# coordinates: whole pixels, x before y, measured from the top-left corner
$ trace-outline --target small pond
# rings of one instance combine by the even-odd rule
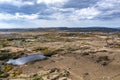
[[[37,60],[41,60],[46,58],[47,57],[41,54],[34,54],[32,55],[28,55],[28,56],[16,59],[11,59],[6,62],[9,64],[18,65],[22,65],[29,62]]]
[[[0,34],[11,34],[16,32],[0,32]]]

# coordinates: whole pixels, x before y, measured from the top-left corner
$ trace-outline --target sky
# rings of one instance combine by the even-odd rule
[[[95,27],[120,27],[120,0],[0,0],[0,28],[34,28],[43,27],[41,28],[48,27]]]

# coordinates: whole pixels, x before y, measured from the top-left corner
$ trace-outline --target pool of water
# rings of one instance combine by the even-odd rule
[[[16,32],[0,32],[0,34],[11,34]]]
[[[29,62],[37,60],[41,60],[46,58],[47,57],[41,54],[34,54],[32,55],[31,55],[24,57],[16,59],[11,59],[6,62],[9,64],[18,65],[22,65]]]

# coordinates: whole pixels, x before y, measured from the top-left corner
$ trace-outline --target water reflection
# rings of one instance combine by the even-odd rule
[[[45,59],[47,57],[41,54],[34,54],[32,55],[31,55],[24,57],[16,59],[11,59],[8,61],[6,62],[9,64],[18,65],[22,65],[29,62],[37,60]]]

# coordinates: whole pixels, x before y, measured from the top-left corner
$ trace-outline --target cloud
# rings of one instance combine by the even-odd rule
[[[89,7],[94,5],[95,3],[96,5],[96,2],[100,1],[98,0],[69,0],[64,6],[64,8],[73,8],[80,9]]]
[[[71,24],[68,26],[72,25],[76,25],[75,26],[80,24],[83,25],[82,23],[84,23],[86,25],[88,20],[89,23],[87,24],[94,24],[89,22],[93,21],[96,22],[99,24],[98,22],[100,22],[102,24],[107,21],[112,20],[110,21],[116,20],[114,21],[120,20],[120,0],[0,0],[0,22],[2,26],[3,24],[7,26],[7,23],[11,25],[11,26],[15,26],[19,25],[23,26],[27,24],[31,24],[29,26],[33,24],[33,26],[39,26],[39,24],[42,26],[52,26],[59,25],[61,26]],[[65,24],[61,24],[64,23],[65,21]],[[22,23],[23,25],[19,24]],[[84,22],[85,20],[85,23]],[[105,22],[102,22],[103,21]]]
[[[74,2],[73,0],[69,0],[63,7],[57,7],[59,8],[55,7],[47,9],[50,11],[48,12],[52,11],[52,12],[49,16],[47,15],[49,18],[53,18],[59,20],[65,19],[68,20],[88,20],[92,19],[99,20],[105,20],[117,18],[120,16],[120,1],[116,0],[99,0],[101,1],[95,0],[88,0],[90,1],[84,0],[77,0]]]
[[[0,0],[0,4],[8,4],[13,5],[19,7],[27,5],[34,5],[34,2],[30,1],[26,1],[18,0]]]
[[[97,2],[95,6],[100,9],[102,10],[106,9],[104,10],[108,9],[106,10],[111,9],[120,9],[119,5],[120,7],[120,0],[101,0]]]
[[[52,4],[60,3],[63,4],[69,0],[37,0],[38,5],[39,3]]]
[[[38,17],[38,15],[37,14],[25,15],[27,14],[15,13],[14,15],[6,13],[0,13],[0,21],[7,21],[12,20],[10,21],[15,20],[23,20],[21,19],[28,20],[37,19]]]
[[[0,20],[10,20],[15,19],[17,18],[13,15],[4,13],[0,13]]]
[[[17,13],[16,12],[15,17],[19,19],[19,18],[22,19],[37,19],[39,17],[37,16],[39,15],[35,14],[28,15]]]
[[[42,4],[30,5],[18,7],[8,4],[0,4],[0,12],[6,12],[4,13],[14,14],[18,12],[20,13],[29,14],[35,14],[39,12],[42,12],[47,11],[45,10],[49,8],[44,4]]]
[[[84,8],[79,10],[75,10],[75,11],[71,16],[71,18],[79,20],[87,19],[90,20],[88,19],[93,19],[101,13],[101,12],[97,10],[98,9],[91,7],[87,7],[89,8]]]
[[[101,13],[98,17],[97,19],[100,19],[105,20],[106,18],[106,20],[110,19],[114,19],[118,18],[119,15],[120,17],[120,1],[118,0],[102,0],[98,2],[93,6],[100,11],[101,11]]]
[[[0,0],[0,4],[7,4],[19,7],[25,6],[29,5],[27,6],[31,5],[29,6],[39,4],[44,4],[50,6],[60,6],[66,3],[68,0]]]

